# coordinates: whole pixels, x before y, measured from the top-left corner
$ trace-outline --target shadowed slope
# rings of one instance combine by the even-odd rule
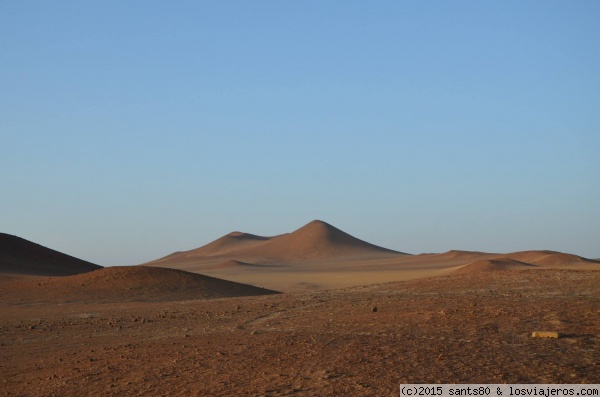
[[[102,268],[102,267],[48,248],[16,236],[0,233],[0,273],[5,273],[29,275],[63,276],[83,273],[88,272]]]
[[[207,269],[260,269],[277,267],[279,265],[260,264],[256,264],[250,263],[234,260],[227,260],[227,261],[217,264],[213,266],[207,267]]]
[[[2,284],[4,299],[18,297],[21,301],[40,302],[103,302],[148,301],[175,301],[195,299],[206,299],[274,294],[278,292],[253,286],[174,269],[140,266],[129,266],[127,267],[110,267],[83,274],[65,277],[34,277],[4,280]]]

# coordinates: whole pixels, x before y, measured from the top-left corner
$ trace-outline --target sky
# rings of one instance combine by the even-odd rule
[[[371,243],[414,254],[455,249],[503,252],[545,248],[598,259],[600,253],[600,2],[596,1],[299,1],[0,1],[0,230],[104,266],[141,264],[176,251],[194,249],[234,230],[269,236],[292,231],[317,218]]]

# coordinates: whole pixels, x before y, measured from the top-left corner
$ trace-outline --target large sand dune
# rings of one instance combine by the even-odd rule
[[[230,258],[243,261],[254,262],[250,259],[261,262],[288,262],[300,260],[338,257],[372,257],[396,255],[404,255],[402,253],[374,245],[354,237],[323,221],[315,220],[291,233],[287,233],[271,237],[265,237],[247,233],[233,232],[199,248],[181,252],[176,252],[160,259],[147,263],[147,265],[157,265],[164,263],[183,265],[189,263],[214,259],[223,261]]]
[[[176,268],[287,292],[313,289],[338,288],[443,275],[456,271],[465,272],[499,269],[516,269],[538,267],[593,269],[600,267],[597,262],[573,255],[550,251],[525,251],[506,254],[454,250],[439,254],[411,255],[377,246],[356,238],[329,224],[321,221],[313,221],[293,232],[270,237],[264,237],[247,233],[233,232],[199,248],[178,252],[143,265]],[[478,261],[491,261],[484,264],[480,263],[469,267],[464,266]]]
[[[260,255],[278,260],[292,260],[322,258],[360,256],[368,257],[386,255],[397,255],[401,253],[371,244],[350,235],[325,222],[315,220],[291,233],[275,237],[261,245],[248,250],[250,254]]]
[[[31,275],[62,276],[78,274],[100,269],[102,267],[91,263],[42,246],[19,237],[3,233],[0,233],[0,273]]]

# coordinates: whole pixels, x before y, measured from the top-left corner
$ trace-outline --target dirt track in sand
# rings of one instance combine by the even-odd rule
[[[497,272],[482,272],[345,289],[266,296],[170,302],[86,303],[50,304],[4,298],[0,303],[0,395],[46,396],[51,395],[248,395],[252,396],[319,395],[396,396],[399,383],[600,383],[600,272],[568,270],[513,270]],[[561,331],[566,337],[554,340],[530,338],[531,331]]]

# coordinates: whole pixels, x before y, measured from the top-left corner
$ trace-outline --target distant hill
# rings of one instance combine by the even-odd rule
[[[502,256],[515,260],[528,263],[544,266],[555,266],[581,264],[592,264],[598,261],[595,261],[572,254],[563,253],[554,251],[543,250],[541,251],[524,251],[507,254]]]
[[[479,260],[468,264],[456,270],[457,275],[458,274],[477,273],[482,272],[497,271],[519,269],[524,269],[533,268],[536,266],[531,264],[517,261],[506,258],[501,258],[499,259],[489,259]]]
[[[274,237],[260,245],[256,245],[248,249],[248,253],[286,260],[290,260],[302,258],[316,258],[338,256],[353,256],[381,254],[402,254],[402,253],[374,245],[354,237],[323,221],[315,220],[291,233]]]
[[[265,237],[247,233],[235,232],[226,235],[204,246],[187,251],[173,253],[167,256],[144,264],[144,265],[176,268],[181,265],[206,261],[210,262],[212,268],[222,263],[228,267],[235,265],[232,261],[238,261],[237,265],[251,265],[256,263],[287,262],[308,259],[331,258],[352,256],[357,257],[397,256],[406,254],[374,245],[359,239],[323,221],[316,220],[309,223],[293,232],[270,237]]]
[[[20,274],[27,275],[62,276],[73,275],[88,272],[102,268],[101,266],[82,260],[37,244],[19,237],[3,233],[0,233],[0,273]]]
[[[554,251],[540,250],[533,250],[531,251],[524,251],[498,255],[488,259],[480,259],[465,265],[457,269],[455,273],[460,274],[504,270],[543,268],[555,268],[568,267],[580,265],[600,265],[599,262],[578,256]]]

